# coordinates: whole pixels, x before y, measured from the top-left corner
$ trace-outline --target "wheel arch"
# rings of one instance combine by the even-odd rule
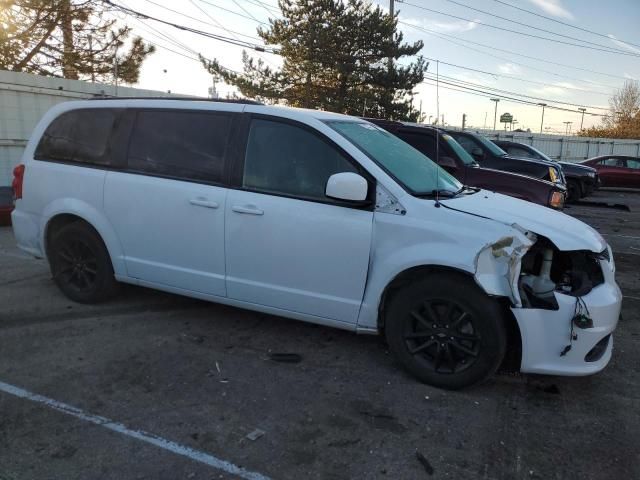
[[[43,252],[48,259],[49,255],[49,245],[52,234],[60,228],[74,222],[82,221],[95,230],[100,237],[106,248],[109,254],[114,272],[117,277],[119,275],[124,276],[126,273],[121,246],[117,236],[110,223],[99,211],[92,206],[83,202],[76,201],[74,202],[67,202],[66,205],[51,205],[47,210],[43,216],[41,227],[41,243],[43,247]]]
[[[481,286],[477,284],[474,274],[466,270],[450,266],[425,264],[410,267],[398,273],[388,282],[381,295],[378,307],[377,331],[383,334],[385,323],[385,307],[394,292],[411,281],[428,275],[443,274],[454,274],[463,276],[473,281],[480,290],[484,291]],[[505,369],[511,371],[520,371],[522,348],[522,338],[520,329],[516,319],[511,310],[511,301],[506,297],[494,297],[503,311],[507,337],[507,350],[503,363]]]

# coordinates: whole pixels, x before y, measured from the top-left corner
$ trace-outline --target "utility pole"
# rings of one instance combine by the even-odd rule
[[[583,129],[583,125],[584,117],[586,110],[586,108],[581,107],[577,109],[582,112],[580,128],[580,131],[584,130]]]
[[[419,112],[418,123],[422,123],[423,122],[422,113],[422,98],[420,101],[419,108]]]
[[[462,118],[462,130],[465,130],[466,122],[466,113],[463,113]]]
[[[570,131],[570,125],[574,122],[568,121],[564,121],[566,122],[562,122],[566,125],[565,134],[566,135],[568,135]]]
[[[497,112],[497,108],[498,102],[501,100],[498,98],[491,98],[490,100],[494,102],[495,102],[494,119],[494,124],[493,128],[494,132],[496,130]]]
[[[394,15],[394,0],[389,0],[389,13],[392,18]],[[390,54],[388,61],[388,67],[389,73],[390,75],[393,70],[393,58]],[[391,34],[391,42],[393,39],[393,31]]]
[[[114,63],[114,78],[115,92],[115,96],[119,95],[118,94],[118,61],[117,56],[118,50],[118,46],[117,42],[115,46]]]
[[[89,45],[91,72],[91,82],[95,84],[94,58],[93,53],[93,41],[92,43],[93,38],[91,34],[88,38]]]
[[[485,116],[483,129],[484,127],[485,131],[487,127],[487,112],[485,112]]]
[[[538,103],[539,106],[542,106],[542,115],[541,122],[540,133],[544,132],[543,131],[544,112],[546,105],[548,104],[544,103]]]

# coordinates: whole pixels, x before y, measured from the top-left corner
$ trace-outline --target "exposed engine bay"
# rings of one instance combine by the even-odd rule
[[[603,283],[604,279],[600,259],[608,259],[609,254],[607,249],[600,253],[583,250],[569,251],[560,251],[546,238],[539,236],[537,241],[522,258],[518,287],[523,307],[557,310],[558,306],[554,292],[559,292],[570,296],[581,297],[587,294],[595,287]]]

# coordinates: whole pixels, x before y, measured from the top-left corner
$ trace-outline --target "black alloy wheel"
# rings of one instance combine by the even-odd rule
[[[118,285],[115,279],[110,257],[108,252],[99,234],[89,224],[79,221],[63,226],[57,231],[53,233],[47,252],[54,281],[66,296],[79,303],[96,303],[107,299],[116,293]]]
[[[404,339],[409,353],[420,358],[424,363],[436,373],[445,374],[451,374],[463,371],[469,368],[479,356],[481,348],[481,337],[474,325],[473,315],[462,306],[450,300],[440,299],[434,299],[425,301],[412,310],[405,324],[405,330]]]

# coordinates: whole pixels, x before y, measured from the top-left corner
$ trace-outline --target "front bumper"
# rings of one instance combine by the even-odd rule
[[[605,260],[601,260],[605,279],[604,283],[596,287],[586,295],[582,297],[593,321],[593,327],[585,329],[573,327],[578,338],[570,342],[571,322],[575,312],[576,298],[556,291],[555,296],[559,306],[558,310],[511,308],[519,326],[522,340],[522,351],[521,372],[531,373],[578,376],[593,374],[603,369],[611,359],[613,344],[612,333],[617,325],[621,310],[622,294],[614,279],[613,265]],[[569,343],[572,348],[563,356],[559,355]]]

